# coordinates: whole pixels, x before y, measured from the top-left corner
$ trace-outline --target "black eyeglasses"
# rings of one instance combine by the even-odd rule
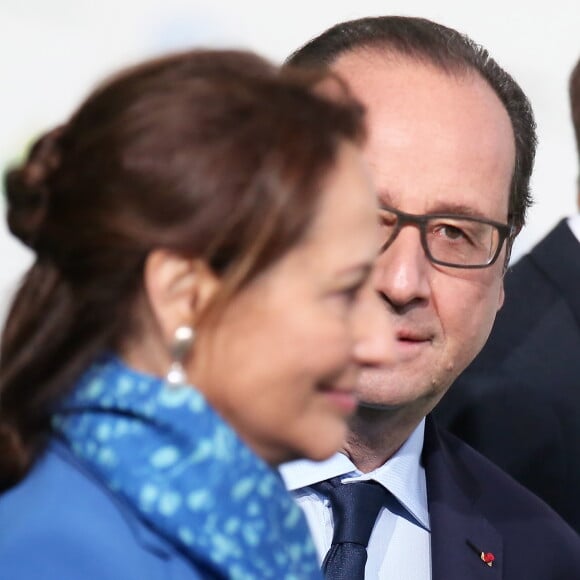
[[[515,226],[479,218],[448,214],[435,214],[415,215],[406,213],[387,206],[381,206],[379,211],[381,238],[381,252],[385,251],[394,241],[402,228],[406,225],[413,225],[419,228],[422,246],[427,257],[432,263],[450,267],[472,269],[489,267],[497,260],[504,241],[515,233]]]

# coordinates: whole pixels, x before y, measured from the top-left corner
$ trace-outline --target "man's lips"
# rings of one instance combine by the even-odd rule
[[[395,353],[400,362],[409,362],[413,360],[427,349],[432,343],[434,335],[424,330],[402,329],[396,332]]]
[[[396,339],[399,341],[414,343],[430,342],[433,336],[431,333],[424,331],[419,331],[403,329],[396,332]]]

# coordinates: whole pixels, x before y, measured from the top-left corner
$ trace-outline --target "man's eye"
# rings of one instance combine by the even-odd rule
[[[379,224],[383,226],[392,227],[396,226],[397,222],[397,216],[394,215],[387,212],[381,211],[383,212],[379,212],[378,221],[379,219]]]
[[[439,227],[440,234],[445,237],[450,239],[455,240],[466,237],[464,232],[459,228],[455,226],[447,224],[444,224]]]
[[[471,237],[465,229],[454,224],[448,223],[438,223],[433,226],[431,230],[432,235],[433,235],[442,241],[448,241],[459,242],[464,241],[471,242]]]

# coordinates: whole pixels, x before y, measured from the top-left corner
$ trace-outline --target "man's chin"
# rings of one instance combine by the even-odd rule
[[[386,411],[394,411],[400,408],[405,406],[404,402],[400,402],[370,401],[359,401],[358,407],[359,411]]]
[[[391,372],[371,369],[363,371],[359,378],[356,391],[358,395],[359,407],[364,408],[380,410],[393,410],[405,405],[410,404],[416,399],[422,396],[419,388],[414,388],[413,381],[407,380],[401,380],[401,377]]]
[[[389,414],[406,410],[410,412],[419,409],[426,409],[426,412],[436,404],[441,397],[444,391],[440,389],[431,387],[424,389],[406,389],[402,385],[400,389],[393,388],[385,389],[386,388],[379,389],[369,388],[369,384],[359,390],[358,403],[358,409],[357,414],[363,414],[371,412],[383,412]]]

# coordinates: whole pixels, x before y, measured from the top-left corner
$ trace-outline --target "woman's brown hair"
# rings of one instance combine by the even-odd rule
[[[10,487],[23,476],[41,450],[49,428],[51,411],[86,367],[105,350],[115,350],[130,333],[139,332],[138,321],[129,315],[142,290],[143,267],[147,256],[156,247],[204,259],[223,280],[227,297],[232,295],[289,250],[304,235],[315,212],[324,175],[333,165],[341,140],[360,142],[363,133],[362,112],[342,87],[340,97],[326,98],[320,88],[322,75],[278,69],[251,53],[228,51],[193,51],[142,64],[121,73],[96,90],[66,124],[40,137],[22,164],[5,173],[9,230],[35,251],[36,258],[14,299],[3,334],[0,355],[0,487]]]

